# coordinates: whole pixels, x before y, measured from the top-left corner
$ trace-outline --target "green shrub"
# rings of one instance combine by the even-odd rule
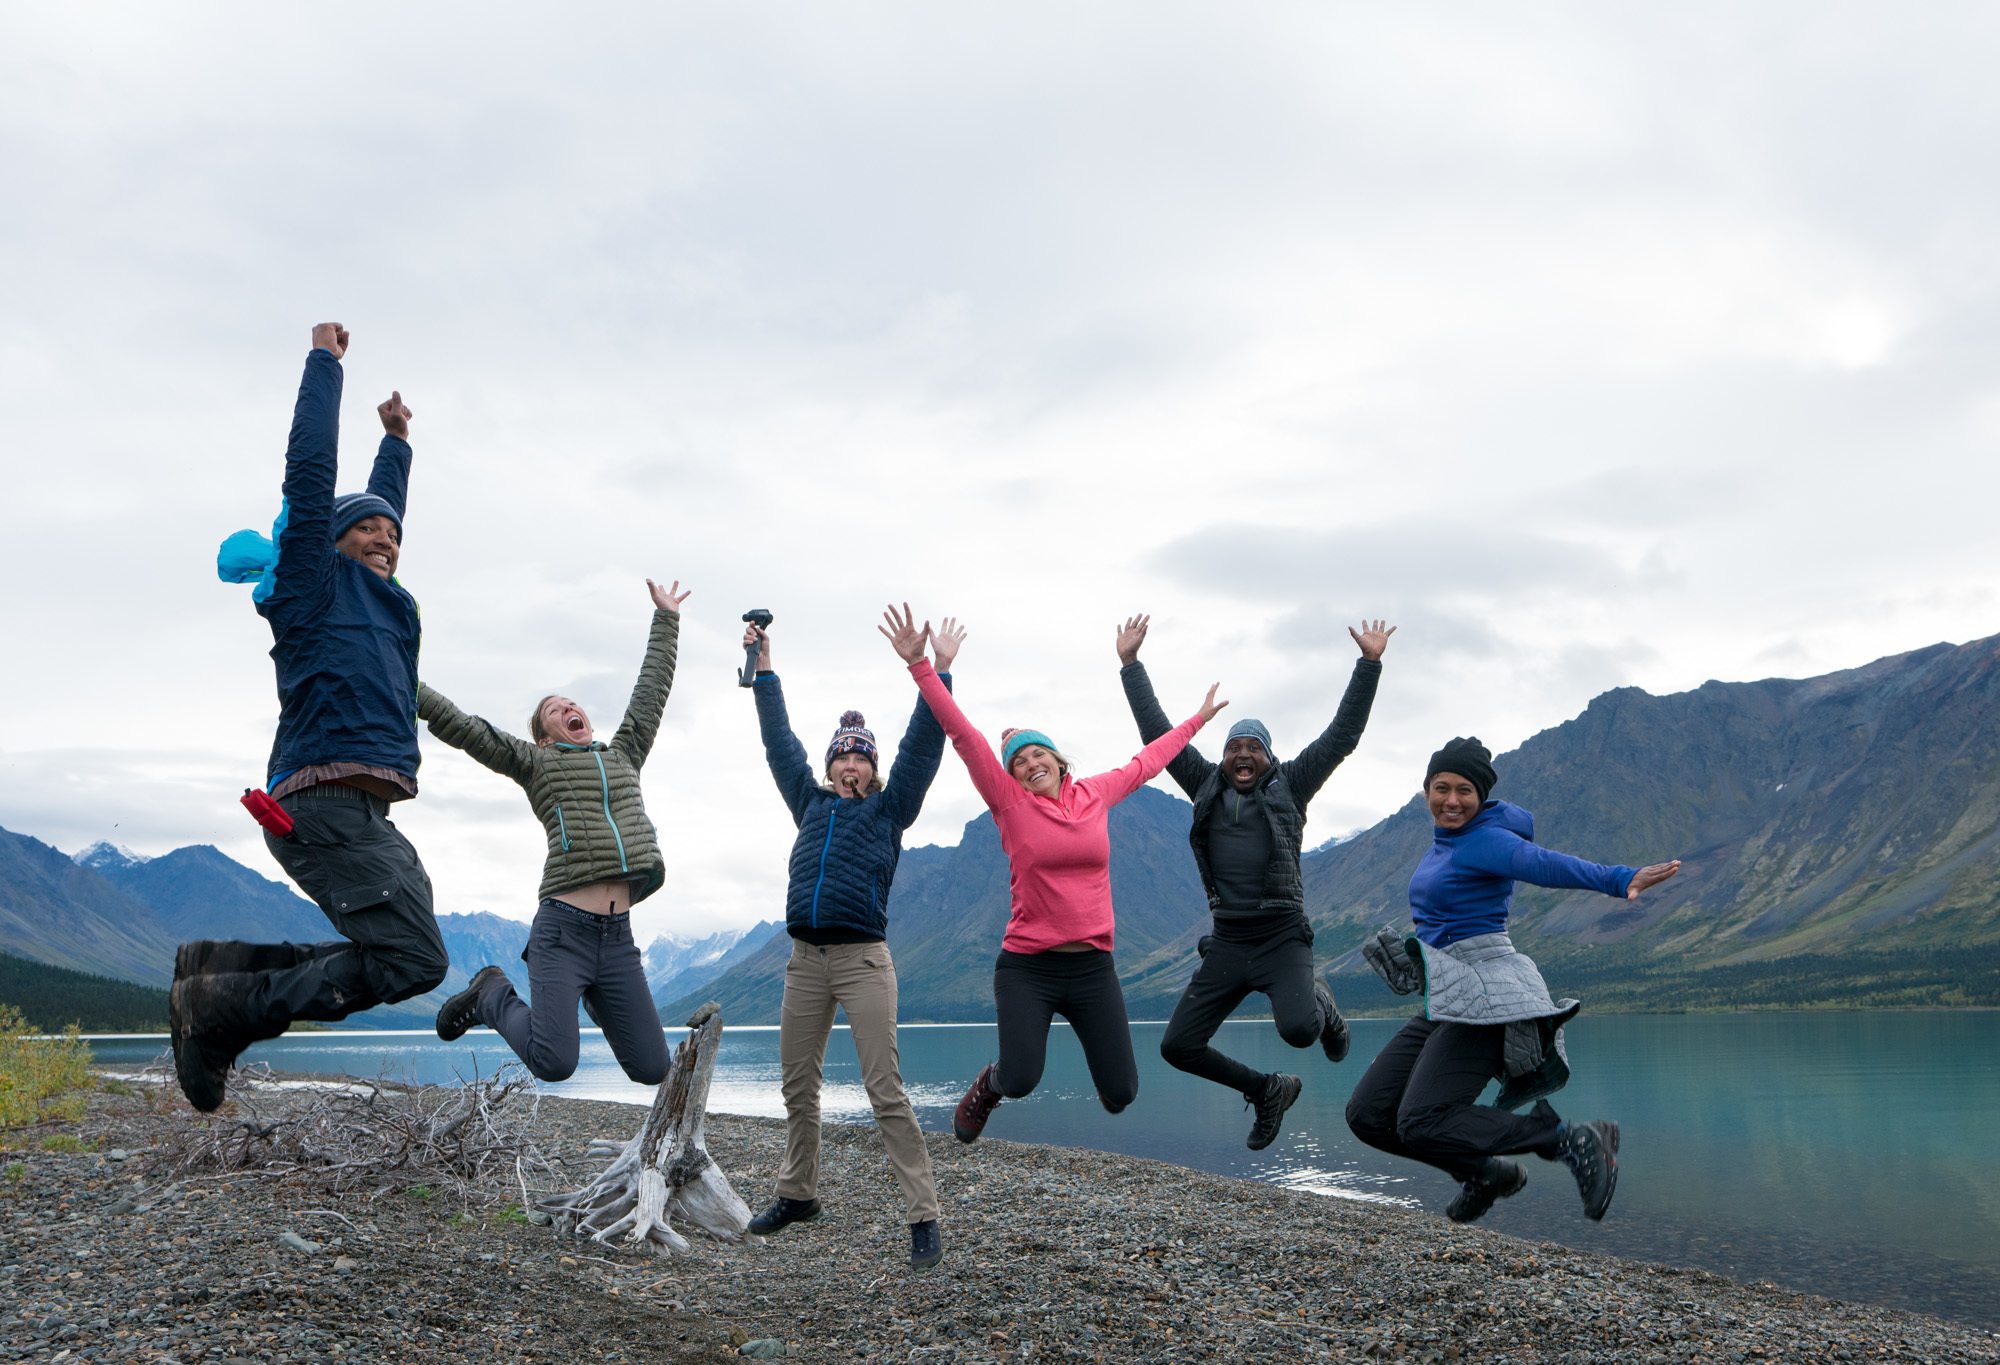
[[[80,1116],[93,1081],[90,1071],[91,1053],[72,1024],[60,1038],[38,1038],[16,1007],[0,1003],[0,1131],[55,1120],[71,1120]]]

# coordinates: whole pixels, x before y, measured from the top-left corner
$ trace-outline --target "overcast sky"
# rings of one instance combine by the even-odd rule
[[[1214,681],[1290,755],[1329,720],[1356,654],[1344,626],[1377,615],[1398,623],[1367,738],[1314,804],[1310,838],[1366,827],[1412,795],[1430,749],[1460,733],[1507,750],[1611,688],[1807,675],[2000,630],[1994,446],[2000,437],[1999,11],[1988,5],[1339,6],[1283,5],[204,6],[16,4],[0,9],[0,443],[8,492],[0,824],[72,851],[103,837],[149,855],[203,841],[279,877],[235,797],[262,778],[276,712],[267,626],[212,570],[218,540],[275,514],[289,412],[314,321],[350,327],[342,488],[361,487],[392,386],[413,406],[415,459],[400,578],[423,603],[425,679],[516,732],[544,692],[573,694],[608,735],[624,705],[649,621],[645,576],[691,584],[676,684],[645,782],[669,880],[639,911],[640,935],[701,933],[781,915],[790,828],[734,676],[743,609],[766,605],[794,721],[815,755],[850,705],[893,747],[916,693],[874,625],[887,599],[970,622],[957,693],[976,723],[1041,727],[1093,771],[1136,750],[1111,641],[1119,618],[1152,612],[1151,675],[1176,718]],[[427,740],[420,800],[397,808],[448,909],[531,916],[544,841],[517,788]],[[955,842],[978,801],[949,755],[910,843]]]

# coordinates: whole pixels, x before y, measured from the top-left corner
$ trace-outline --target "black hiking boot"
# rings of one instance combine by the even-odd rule
[[[1568,1124],[1558,1143],[1558,1156],[1574,1174],[1583,1199],[1586,1216],[1593,1221],[1602,1219],[1610,1204],[1617,1184],[1617,1154],[1619,1143],[1619,1128],[1615,1122],[1598,1120],[1583,1124]]]
[[[1279,1073],[1269,1077],[1260,1095],[1252,1101],[1247,1095],[1245,1100],[1255,1108],[1255,1119],[1246,1144],[1250,1150],[1261,1150],[1269,1146],[1279,1133],[1285,1112],[1296,1102],[1302,1090],[1302,1080],[1297,1076]]]
[[[993,1110],[1003,1098],[993,1084],[994,1065],[989,1063],[977,1076],[956,1107],[953,1118],[953,1131],[959,1142],[970,1144],[978,1139]]]
[[[793,1223],[811,1221],[821,1215],[822,1207],[818,1199],[797,1200],[779,1195],[767,1209],[750,1220],[748,1230],[754,1235],[767,1236],[777,1233]]]
[[[200,1112],[213,1112],[224,1102],[228,1069],[250,1040],[248,1035],[227,1025],[236,992],[217,989],[221,982],[240,987],[246,982],[243,974],[189,976],[176,981],[170,990],[169,1005],[171,1040],[177,1079],[189,1103]]]
[[[466,987],[452,996],[440,1007],[435,1020],[436,1033],[441,1040],[453,1041],[464,1035],[473,1025],[479,1022],[476,1011],[479,995],[489,981],[496,977],[505,979],[504,972],[498,966],[489,965],[481,968],[470,980]]]
[[[1314,992],[1325,1020],[1320,1035],[1320,1041],[1323,1051],[1330,1062],[1339,1063],[1348,1055],[1351,1040],[1348,1026],[1338,1009],[1331,989],[1323,982],[1314,980]]]
[[[943,1259],[943,1249],[938,1220],[930,1219],[910,1225],[911,1243],[910,1264],[913,1270],[924,1271],[932,1269]]]
[[[242,972],[257,972],[287,969],[315,956],[313,946],[284,943],[261,944],[222,940],[200,940],[180,944],[176,952],[175,978]]]
[[[1447,1206],[1446,1215],[1450,1221],[1461,1224],[1474,1222],[1485,1215],[1497,1200],[1510,1197],[1524,1188],[1527,1182],[1527,1173],[1520,1163],[1501,1157],[1488,1158],[1483,1168],[1475,1178],[1463,1182],[1460,1192]]]

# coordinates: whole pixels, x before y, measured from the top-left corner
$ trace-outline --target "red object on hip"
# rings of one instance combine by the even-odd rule
[[[287,812],[263,789],[249,788],[244,791],[241,802],[258,824],[277,837],[284,838],[292,837],[294,830],[294,822]]]

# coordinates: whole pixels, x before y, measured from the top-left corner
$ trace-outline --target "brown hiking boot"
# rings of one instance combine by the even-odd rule
[[[502,968],[488,964],[474,974],[464,989],[450,997],[440,1008],[436,1017],[435,1026],[438,1037],[445,1041],[453,1041],[462,1036],[479,1021],[476,1011],[479,996],[488,983],[495,978],[506,979]],[[593,1010],[591,1017],[596,1018]]]
[[[980,1073],[957,1105],[953,1119],[953,1131],[959,1141],[968,1144],[978,1139],[994,1108],[1003,1100],[992,1080],[994,1065],[989,1063]]]

